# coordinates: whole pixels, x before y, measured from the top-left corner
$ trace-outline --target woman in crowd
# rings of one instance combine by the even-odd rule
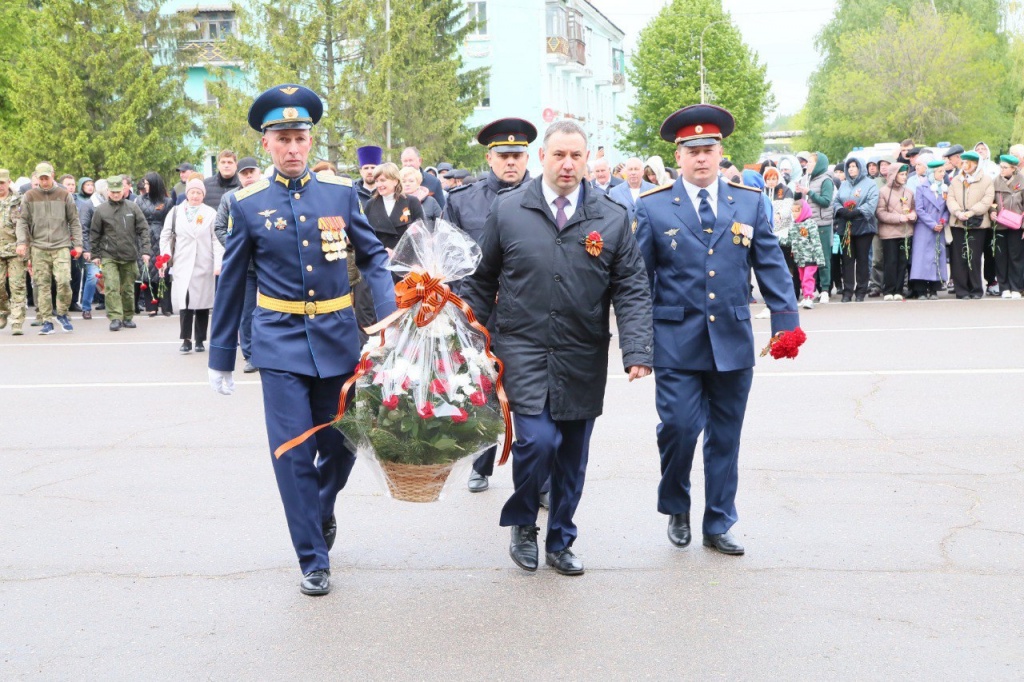
[[[149,224],[151,248],[149,268],[149,276],[142,278],[149,288],[143,298],[146,309],[150,317],[156,316],[161,310],[166,317],[172,315],[171,296],[171,278],[166,275],[164,297],[157,299],[159,284],[159,273],[155,265],[156,258],[161,252],[161,235],[167,215],[177,202],[167,191],[161,176],[153,171],[144,176],[142,183],[142,192],[136,200],[145,215]],[[153,304],[152,300],[158,300],[157,304]]]
[[[661,186],[672,183],[665,169],[665,164],[660,156],[654,155],[649,158],[645,163],[644,174],[644,179],[658,186]]]
[[[216,211],[203,203],[206,192],[203,180],[192,178],[186,184],[186,200],[169,212],[165,220],[160,241],[160,253],[172,256],[171,270],[176,281],[171,295],[173,306],[181,313],[180,336],[183,342],[179,352],[186,353],[192,352],[193,322],[196,353],[205,351],[204,342],[207,337],[210,310],[214,303],[215,279],[220,272],[224,250],[214,232]],[[160,274],[166,274],[166,265]]]
[[[366,205],[365,212],[368,221],[390,256],[401,237],[412,223],[425,217],[418,198],[405,196],[402,189],[400,173],[395,163],[387,162],[376,167],[373,177],[375,190]]]
[[[1011,155],[1001,155],[999,159],[999,173],[994,182],[995,202],[990,215],[994,229],[994,240],[995,266],[1002,298],[1019,299],[1024,288],[1024,244],[1019,216],[1024,212],[1024,177],[1019,171],[1019,158]]]
[[[850,158],[843,165],[837,166],[836,175],[844,177],[835,196],[833,205],[836,233],[840,236],[843,279],[843,293],[842,302],[850,302],[856,295],[856,301],[861,303],[865,299],[869,282],[870,260],[869,252],[873,235],[877,233],[876,212],[879,194],[877,186],[866,174],[863,162],[856,158]]]
[[[928,163],[928,181],[919,185],[914,196],[917,220],[914,227],[910,273],[911,298],[934,299],[947,278],[946,233],[948,229],[949,213],[946,204],[948,188],[944,181],[945,173],[945,161],[934,160]]]
[[[790,230],[793,220],[794,193],[785,183],[778,168],[773,166],[767,166],[761,171],[765,186],[763,191],[771,203],[770,221],[775,235],[779,239],[786,262],[794,282],[794,291],[799,301],[800,287],[800,281],[796,264],[793,259],[789,238]]]
[[[982,299],[985,293],[982,281],[981,257],[987,231],[991,228],[990,210],[995,198],[994,182],[979,166],[980,156],[974,152],[964,152],[961,156],[961,171],[951,181],[947,195],[947,206],[949,210],[952,240],[950,269],[954,285],[954,293],[958,299]]]
[[[882,294],[885,301],[903,301],[903,282],[906,274],[909,244],[917,217],[915,210],[914,194],[907,187],[909,166],[905,164],[894,164],[889,167],[885,188],[880,192],[876,214],[878,225],[878,236],[882,247],[883,275]]]
[[[408,197],[414,197],[420,201],[425,219],[432,222],[441,216],[442,211],[438,203],[430,194],[429,190],[421,185],[422,175],[418,169],[411,167],[403,167],[399,172],[403,194]]]

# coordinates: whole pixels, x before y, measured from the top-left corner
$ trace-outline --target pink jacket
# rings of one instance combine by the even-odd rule
[[[908,238],[912,236],[917,218],[913,192],[909,191],[905,185],[899,185],[895,182],[901,166],[899,163],[890,165],[886,182],[886,187],[880,190],[876,216],[878,220],[878,235],[880,239],[889,239]]]

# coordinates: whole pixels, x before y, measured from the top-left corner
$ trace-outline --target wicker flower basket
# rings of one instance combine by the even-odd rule
[[[454,463],[427,465],[404,464],[384,461],[380,462],[390,493],[394,499],[412,502],[433,502],[438,500],[441,492],[454,466]]]

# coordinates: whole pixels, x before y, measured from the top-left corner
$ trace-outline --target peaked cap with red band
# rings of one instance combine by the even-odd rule
[[[667,117],[660,129],[661,139],[688,147],[709,146],[720,142],[735,130],[735,121],[732,115],[725,109],[713,105],[699,104],[682,108]]]

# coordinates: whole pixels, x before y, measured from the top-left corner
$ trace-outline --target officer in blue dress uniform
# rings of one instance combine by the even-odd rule
[[[248,118],[250,126],[263,133],[262,144],[274,161],[273,175],[235,193],[231,199],[226,253],[215,300],[209,359],[210,382],[219,393],[232,393],[239,321],[243,304],[247,265],[251,260],[255,266],[259,292],[252,327],[252,361],[260,370],[270,452],[313,427],[330,421],[336,413],[342,385],[354,371],[360,352],[346,262],[346,235],[355,248],[357,266],[372,292],[378,316],[384,317],[396,309],[386,253],[361,212],[352,180],[327,174],[311,174],[306,163],[311,146],[310,128],[322,117],[322,101],[311,89],[286,83],[267,90],[253,101]],[[355,458],[336,429],[328,427],[272,461],[291,537],[303,575],[301,592],[320,596],[330,590],[329,552],[336,534],[335,499],[346,482]]]
[[[760,191],[719,179],[722,142],[736,127],[730,112],[712,105],[695,105],[679,110],[667,118],[661,128],[661,138],[677,144],[675,158],[683,173],[673,184],[646,192],[638,200],[634,223],[635,235],[646,263],[653,299],[656,404],[661,422],[657,432],[662,472],[657,511],[669,515],[668,535],[672,543],[683,548],[690,543],[690,474],[697,438],[704,431],[705,505],[702,528],[704,545],[735,556],[745,552],[729,531],[737,520],[735,502],[740,435],[753,373],[754,347],[749,305],[750,272],[752,268],[771,314],[772,333],[793,330],[799,323],[792,281],[778,242],[771,232]]]
[[[444,219],[458,227],[471,236],[477,243],[481,242],[484,226],[495,198],[499,192],[516,187],[531,178],[527,170],[529,145],[537,138],[536,127],[525,120],[517,118],[504,118],[493,121],[482,128],[477,135],[478,143],[487,147],[486,157],[490,170],[482,181],[454,187],[449,192],[443,215]],[[489,488],[488,478],[493,474],[496,446],[488,449],[475,459],[467,486],[470,492],[482,492]]]

